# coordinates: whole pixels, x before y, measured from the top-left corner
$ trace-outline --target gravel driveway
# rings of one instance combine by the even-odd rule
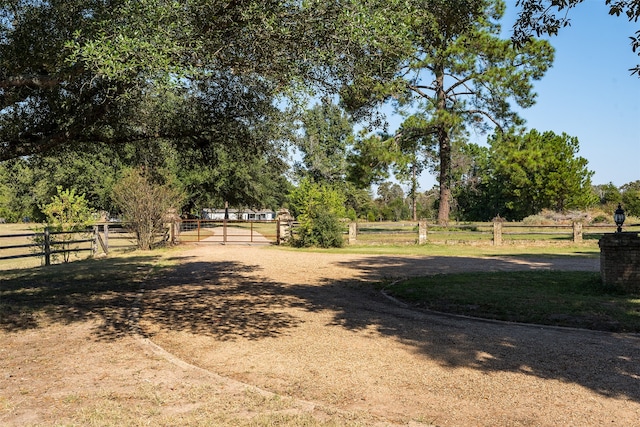
[[[370,414],[381,422],[410,425],[468,426],[640,426],[640,336],[632,334],[619,334],[482,321],[414,311],[393,303],[368,285],[381,279],[460,271],[496,271],[534,269],[598,271],[598,260],[572,257],[536,258],[499,257],[485,258],[378,256],[307,253],[248,246],[200,245],[179,254],[180,264],[160,280],[147,284],[140,308],[140,328],[149,339],[173,355],[200,368],[269,391],[339,411]]]

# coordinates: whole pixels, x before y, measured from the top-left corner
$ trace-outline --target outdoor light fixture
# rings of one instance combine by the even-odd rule
[[[618,233],[622,232],[622,226],[625,220],[625,213],[621,206],[621,204],[619,204],[617,209],[615,210],[613,218],[614,218],[615,223],[617,226],[617,231]]]

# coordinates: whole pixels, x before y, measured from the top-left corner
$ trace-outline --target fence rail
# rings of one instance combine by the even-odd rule
[[[537,225],[501,222],[453,224],[445,227],[435,224],[430,224],[424,221],[412,222],[350,223],[347,234],[349,244],[423,244],[428,242],[439,243],[486,243],[498,246],[506,243],[545,242],[566,242],[581,243],[585,241],[598,241],[604,234],[615,232],[617,227],[611,224],[595,225],[585,225],[578,222],[570,224]],[[632,224],[624,227],[627,232],[640,232],[640,224]]]
[[[497,245],[523,243],[548,243],[552,242],[567,243],[597,242],[604,234],[616,232],[616,226],[612,224],[596,225],[584,225],[580,223],[555,225],[536,225],[502,222],[453,224],[447,227],[421,222],[365,222],[345,224],[345,239],[351,244],[373,245],[378,244],[410,244],[439,243],[488,244]],[[51,264],[51,255],[66,254],[86,251],[94,255],[135,247],[135,237],[120,224],[106,223],[95,225],[80,233],[64,232],[49,232],[48,239],[45,232],[0,234],[0,261],[22,258],[42,257],[45,265]],[[296,221],[203,221],[178,222],[157,237],[157,241],[201,241],[231,243],[279,243],[296,234]],[[628,224],[622,231],[640,233],[640,224]],[[54,238],[58,235],[72,235],[70,239],[60,242]]]
[[[44,265],[51,265],[53,256],[61,254],[66,255],[81,252],[89,252],[95,256],[101,252],[107,254],[111,251],[129,249],[135,247],[135,236],[124,228],[122,224],[102,223],[91,226],[84,230],[55,232],[46,229],[42,232],[4,234],[0,235],[0,260],[13,260],[23,258],[42,257]],[[167,240],[169,233],[165,232],[157,236],[157,240]],[[61,240],[57,236],[64,236]]]

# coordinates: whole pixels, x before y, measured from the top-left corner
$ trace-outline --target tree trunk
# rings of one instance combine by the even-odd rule
[[[440,189],[439,196],[438,225],[448,225],[450,210],[451,193],[450,184],[450,173],[451,149],[448,134],[443,130],[439,135],[439,144],[440,148],[439,153],[440,168],[439,179],[439,185]]]
[[[439,179],[440,195],[438,217],[438,225],[447,225],[449,220],[451,195],[450,183],[451,179],[450,173],[451,171],[451,147],[448,126],[444,123],[439,123],[437,133],[439,149],[439,162],[440,166]],[[437,88],[436,93],[437,98],[436,102],[437,114],[446,112],[447,108],[446,101],[446,94],[444,90],[444,67],[439,67],[436,71],[436,84]]]
[[[412,211],[412,220],[417,222],[417,208],[416,204],[417,198],[417,170],[416,172],[417,167],[414,159],[414,163],[412,166],[412,174],[411,189]]]

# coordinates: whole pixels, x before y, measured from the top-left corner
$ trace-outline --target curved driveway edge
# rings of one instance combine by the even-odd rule
[[[391,303],[367,284],[384,279],[459,271],[502,271],[539,268],[598,271],[597,258],[554,257],[518,258],[512,257],[478,258],[351,255],[283,251],[271,248],[214,246],[197,248],[180,254],[180,264],[165,277],[151,284],[145,296],[141,319],[142,330],[156,343],[187,362],[211,371],[283,395],[331,405],[344,410],[365,411],[393,423],[425,422],[445,426],[481,426],[634,425],[640,418],[640,336],[634,335],[480,322],[412,310]]]

